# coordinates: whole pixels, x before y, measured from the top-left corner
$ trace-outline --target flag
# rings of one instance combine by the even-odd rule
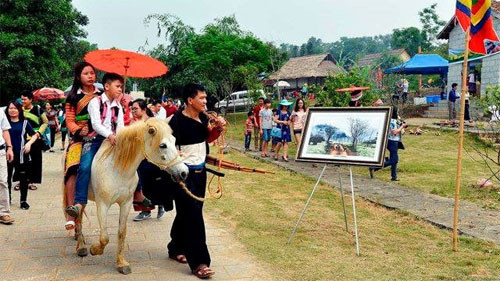
[[[472,1],[474,0],[457,0],[456,5],[456,17],[458,21],[464,32],[470,27],[471,19],[471,13]]]
[[[471,19],[471,27],[470,31],[471,39],[469,43],[469,47],[470,51],[475,53],[486,54],[487,52],[485,45],[487,40],[492,41],[499,41],[499,39],[494,28],[491,7],[491,0],[472,0]],[[458,0],[456,3],[461,2],[464,0]]]

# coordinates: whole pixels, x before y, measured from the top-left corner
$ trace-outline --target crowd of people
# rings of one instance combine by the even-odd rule
[[[283,153],[281,157],[283,161],[288,162],[288,144],[293,140],[296,144],[300,143],[301,137],[306,115],[306,105],[302,97],[297,98],[295,102],[291,102],[286,99],[281,100],[277,108],[271,110],[271,101],[262,97],[258,99],[258,104],[252,110],[248,112],[247,118],[244,125],[245,147],[245,151],[250,151],[250,145],[253,132],[254,136],[254,149],[261,152],[261,157],[270,157],[268,151],[269,147],[269,143],[271,143],[270,153],[274,153],[273,158],[279,161],[279,152],[283,146]],[[290,106],[296,104],[291,112]]]
[[[13,181],[20,181],[14,189],[20,189],[20,209],[29,209],[28,190],[35,190],[42,181],[42,151],[54,152],[56,134],[61,133],[61,150],[65,151],[63,178],[64,186],[65,229],[73,230],[88,202],[87,197],[93,159],[104,140],[116,145],[116,135],[120,128],[138,122],[144,122],[149,118],[167,119],[176,138],[176,146],[190,172],[185,182],[190,192],[199,197],[204,197],[206,184],[205,156],[209,153],[207,143],[217,139],[223,130],[224,119],[216,119],[209,123],[209,117],[205,114],[207,99],[206,88],[197,84],[186,85],[183,94],[184,106],[180,108],[173,99],[154,100],[149,103],[143,99],[132,99],[123,92],[124,77],[114,73],[106,73],[102,80],[103,90],[96,87],[96,70],[91,64],[83,62],[76,65],[71,89],[63,106],[45,102],[44,109],[39,105],[33,104],[34,95],[30,92],[23,93],[19,99],[9,102],[5,110],[0,110],[0,126],[2,133],[0,140],[0,223],[11,224],[15,221],[11,216],[10,209]],[[299,95],[293,103],[283,98],[273,110],[271,100],[262,97],[258,99],[258,103],[248,114],[244,125],[245,149],[250,150],[252,138],[254,141],[254,149],[260,151],[261,157],[272,157],[276,160],[289,161],[289,142],[300,143],[305,122],[307,107],[303,98]],[[206,245],[205,228],[202,209],[204,203],[192,199],[179,188],[167,196],[175,201],[176,215],[170,235],[172,239],[168,245],[168,256],[178,262],[188,264],[194,275],[204,279],[214,274],[210,267],[210,255]],[[151,218],[151,211],[158,205],[157,218],[161,218],[165,212],[174,209],[168,199],[151,196],[151,186],[168,184],[166,173],[144,159],[138,170],[139,182],[133,196],[134,209],[140,213],[133,220],[139,221]],[[397,152],[402,126],[397,123],[397,117],[392,118],[388,148],[391,154],[383,166],[392,166],[392,179],[397,181],[396,168],[398,160]],[[358,106],[362,93],[352,92],[350,106]],[[377,169],[370,169],[371,175]]]
[[[26,210],[30,208],[27,200],[29,189],[35,190],[42,181],[42,151],[54,152],[57,133],[61,132],[61,150],[65,150],[64,172],[63,170],[64,186],[65,230],[75,230],[76,221],[82,214],[88,201],[87,197],[93,159],[104,140],[116,145],[116,133],[123,127],[136,122],[143,122],[149,118],[169,119],[169,123],[176,138],[176,145],[190,171],[185,183],[190,192],[200,197],[204,197],[206,182],[205,158],[208,153],[207,143],[216,140],[223,130],[224,123],[223,119],[217,119],[210,123],[205,113],[207,98],[205,87],[197,84],[187,84],[183,94],[184,106],[180,109],[172,99],[167,99],[163,102],[154,100],[148,103],[143,99],[132,100],[123,93],[124,77],[114,73],[106,73],[102,78],[103,90],[94,85],[97,79],[95,67],[83,61],[75,66],[73,84],[66,99],[64,106],[54,106],[48,102],[44,104],[44,109],[39,105],[34,105],[32,92],[23,93],[20,99],[9,102],[5,109],[0,110],[0,128],[2,132],[0,139],[0,223],[9,225],[15,222],[11,215],[12,181],[19,181],[20,198],[20,208]],[[206,278],[214,274],[210,267],[210,255],[206,245],[205,228],[202,209],[203,203],[194,200],[180,189],[169,196],[175,200],[176,215],[171,232],[171,240],[168,246],[168,256],[180,263],[187,263],[196,277]],[[151,217],[151,211],[158,205],[158,218],[162,217],[165,212],[173,208],[173,203],[167,206],[157,203],[169,201],[158,198],[149,199],[144,195],[147,185],[151,185],[151,172],[159,172],[163,178],[169,178],[168,174],[144,160],[138,170],[139,182],[133,197],[134,208],[140,212],[133,220],[138,221]],[[70,139],[66,148],[66,136]]]

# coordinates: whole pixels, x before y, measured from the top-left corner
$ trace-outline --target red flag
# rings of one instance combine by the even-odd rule
[[[475,53],[488,54],[487,50],[485,46],[486,40],[493,41],[499,41],[498,36],[494,28],[492,15],[491,12],[491,0],[472,0],[471,21],[471,31],[470,29],[471,39],[469,45],[469,50]]]
[[[470,27],[471,19],[471,14],[472,0],[457,0],[456,7],[456,18],[458,21],[464,32]]]

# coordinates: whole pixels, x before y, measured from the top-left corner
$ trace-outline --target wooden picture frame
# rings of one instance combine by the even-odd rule
[[[383,164],[387,141],[389,127],[392,111],[392,107],[372,107],[338,108],[333,107],[329,108],[308,108],[307,117],[302,134],[301,142],[297,151],[296,157],[296,161],[327,163],[336,165],[365,166],[381,167]]]

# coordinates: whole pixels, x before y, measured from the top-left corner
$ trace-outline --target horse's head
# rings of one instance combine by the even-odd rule
[[[183,162],[175,146],[175,138],[172,134],[172,131],[169,125],[163,120],[155,118],[150,118],[145,123],[146,132],[144,134],[144,154],[148,161],[168,172],[174,181],[183,181],[187,178],[189,171],[187,167]]]

